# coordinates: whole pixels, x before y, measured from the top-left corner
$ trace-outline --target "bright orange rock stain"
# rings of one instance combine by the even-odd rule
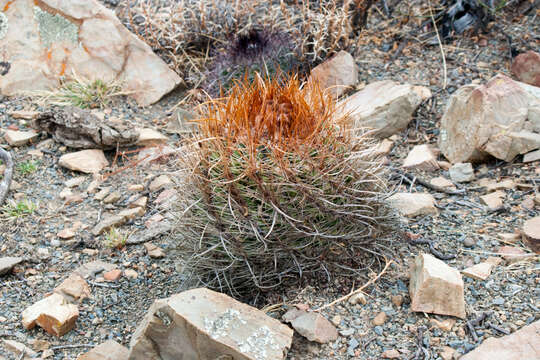
[[[10,6],[15,0],[11,0],[7,2],[3,9],[3,12],[6,12],[8,10]]]

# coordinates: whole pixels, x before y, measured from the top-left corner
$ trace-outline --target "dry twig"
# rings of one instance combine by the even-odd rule
[[[350,292],[350,293],[335,300],[313,311],[315,312],[319,312],[322,310],[332,306],[336,304],[346,300],[352,296],[361,292],[367,287],[371,285],[377,281],[386,271],[390,265],[395,261],[391,260],[390,261],[386,261],[385,267],[383,269],[376,277],[370,280],[365,284],[359,288],[355,290]]]

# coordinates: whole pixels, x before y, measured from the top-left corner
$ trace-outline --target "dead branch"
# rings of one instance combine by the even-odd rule
[[[13,175],[14,162],[13,162],[11,154],[7,151],[0,147],[0,158],[4,163],[6,167],[4,172],[2,181],[0,183],[0,204],[1,206],[4,202],[10,187]]]
[[[434,185],[423,179],[415,175],[408,173],[403,173],[398,171],[397,173],[404,179],[407,183],[412,184],[416,182],[421,185],[430,189],[433,190],[451,195],[463,195],[466,191],[465,189],[455,190],[449,189]]]
[[[386,272],[388,268],[388,267],[395,261],[391,260],[390,261],[386,261],[385,267],[383,269],[376,277],[371,279],[365,284],[359,288],[355,290],[350,292],[350,293],[335,300],[313,311],[315,312],[319,312],[322,310],[332,306],[336,304],[346,300],[350,297],[361,292],[367,287],[374,283]]]

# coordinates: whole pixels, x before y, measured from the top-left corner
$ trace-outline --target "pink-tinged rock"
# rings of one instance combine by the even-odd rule
[[[115,269],[106,272],[103,274],[103,278],[107,281],[115,282],[116,281],[122,276],[122,271],[119,269]]]
[[[460,273],[455,269],[450,267],[440,260],[428,254],[420,254],[416,258],[411,270],[409,291],[411,300],[411,310],[417,312],[422,312],[454,316],[461,318],[465,318],[464,285]]]
[[[419,170],[428,171],[433,171],[439,169],[439,166],[437,162],[435,151],[427,144],[414,146],[405,159],[403,165],[404,168],[411,168]]]
[[[9,272],[13,269],[13,267],[24,261],[25,260],[21,257],[1,257],[0,260],[0,275],[3,275]]]
[[[168,142],[168,137],[153,129],[148,128],[144,128],[139,130],[139,136],[137,141],[137,145],[142,146],[154,146]]]
[[[40,112],[35,111],[19,110],[11,110],[13,111],[8,111],[7,114],[15,119],[33,120],[36,119]]]
[[[430,183],[435,186],[437,186],[441,188],[455,189],[456,187],[453,182],[452,182],[444,177],[440,176],[430,180]]]
[[[169,359],[213,359],[224,358],[249,360],[268,359],[277,360],[285,358],[292,341],[293,331],[289,327],[270,317],[260,310],[239,302],[223,294],[202,288],[185,291],[167,298],[155,301],[133,335],[130,344],[129,360],[139,360],[160,359],[165,353]]]
[[[349,88],[358,82],[358,70],[353,57],[347,52],[342,50],[324,62],[318,65],[311,71],[309,81],[314,81],[318,83],[322,90],[327,90],[336,97],[340,96]]]
[[[521,248],[509,246],[501,246],[498,251],[497,254],[501,256],[507,261],[510,263],[512,263],[523,260],[527,259],[533,256],[533,254],[528,253],[521,249]]]
[[[378,137],[385,138],[397,133],[405,129],[412,118],[413,113],[423,100],[431,97],[431,93],[429,89],[421,86],[413,86],[409,84],[401,84],[388,80],[371,83],[363,89],[338,103],[338,110],[335,116],[340,117],[346,115],[350,116],[355,128],[370,128],[375,129]]]
[[[16,359],[24,359],[24,360],[38,357],[38,353],[22,343],[12,340],[3,339],[3,342],[5,349],[14,354]],[[6,360],[2,357],[0,357],[1,360]]]
[[[540,216],[536,216],[528,220],[524,223],[522,234],[525,241],[529,246],[532,250],[538,254],[540,254]]]
[[[114,81],[122,85],[124,91],[136,100],[140,105],[145,106],[155,102],[182,82],[179,76],[175,73],[153,52],[151,48],[122,25],[113,12],[94,0],[45,0],[37,2],[30,0],[9,1],[3,13],[7,19],[8,33],[0,39],[0,47],[4,50],[3,57],[10,60],[11,66],[6,75],[0,77],[0,94],[13,95],[40,90],[49,90],[59,86],[61,78],[71,81],[76,79]],[[62,28],[55,34],[42,34],[51,30],[42,26],[53,21]],[[14,29],[26,29],[21,32]]]
[[[91,293],[90,288],[87,283],[82,276],[76,273],[73,273],[52,291],[65,297],[68,301],[73,302],[76,300],[82,300],[89,297]]]
[[[128,360],[129,351],[127,348],[121,345],[113,340],[109,340],[105,342],[93,348],[93,349],[86,353],[77,357],[77,360]]]
[[[435,206],[435,199],[431,194],[425,193],[396,193],[388,198],[388,201],[391,206],[398,210],[399,213],[407,217],[413,217],[421,215],[437,214],[438,212]]]
[[[504,336],[500,338],[495,338],[491,337],[483,341],[482,344],[472,351],[460,358],[460,360],[484,360],[488,359],[521,360],[529,360],[540,359],[540,319],[535,322],[526,326],[512,334]]]
[[[159,247],[151,243],[145,243],[144,246],[146,250],[148,255],[152,258],[161,258],[165,257],[165,253],[162,248]]]
[[[39,134],[34,131],[25,131],[5,130],[4,137],[10,146],[22,146],[34,141],[38,138]]]
[[[374,150],[374,154],[378,156],[379,155],[388,155],[391,151],[394,146],[394,142],[388,139],[384,139],[379,143],[378,143]]]
[[[479,280],[485,280],[489,277],[495,265],[489,262],[483,262],[478,264],[477,264],[467,268],[462,271],[463,275]]]
[[[439,139],[439,147],[445,157],[453,163],[466,162],[480,162],[486,160],[490,155],[502,160],[510,161],[516,156],[540,148],[540,117],[537,112],[540,105],[540,89],[513,80],[503,75],[498,75],[483,85],[466,85],[457,90],[451,97],[441,120],[441,129]]]
[[[540,87],[540,53],[530,50],[515,57],[512,63],[511,72],[516,76],[519,81],[538,87]]]
[[[103,151],[98,149],[89,149],[67,154],[61,156],[59,160],[59,165],[74,171],[78,171],[86,173],[96,173],[100,171],[109,165],[107,160],[104,155]]]
[[[491,210],[494,210],[499,208],[503,206],[503,201],[506,196],[506,194],[502,191],[496,191],[480,197],[480,198],[483,203]]]
[[[389,349],[391,350],[387,350],[382,353],[381,356],[384,359],[400,359],[401,355],[399,351],[395,349]]]
[[[31,329],[37,325],[41,327],[50,334],[55,335],[59,337],[70,331],[74,326],[79,314],[77,306],[69,303],[62,295],[54,293],[53,294],[37,302],[23,311],[22,316],[22,322],[25,329]]]
[[[311,341],[314,341],[320,343],[326,343],[337,339],[338,335],[337,328],[324,317],[318,313],[305,311],[299,309],[293,308],[284,315],[284,320],[291,323],[292,327],[301,335]]]

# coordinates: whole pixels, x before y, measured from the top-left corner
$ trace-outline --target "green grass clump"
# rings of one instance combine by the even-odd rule
[[[112,227],[109,231],[105,233],[104,243],[104,247],[105,246],[109,248],[115,248],[119,249],[124,247],[126,243],[127,239],[127,236],[116,228]]]
[[[393,226],[395,219],[383,200],[387,192],[386,171],[380,159],[374,154],[370,137],[349,129],[347,117],[335,119],[336,108],[332,98],[315,85],[303,88],[296,78],[288,80],[264,80],[260,76],[252,82],[239,83],[231,89],[229,97],[207,103],[205,118],[200,120],[198,133],[193,140],[181,153],[180,165],[190,173],[178,180],[179,200],[177,210],[178,220],[174,235],[178,243],[183,269],[205,285],[240,298],[310,276],[319,276],[326,281],[336,275],[357,275],[384,252],[387,230]]]
[[[26,160],[28,161],[24,161],[17,164],[17,169],[20,174],[24,176],[28,175],[35,172],[39,166],[40,162],[38,161]]]
[[[12,200],[8,201],[2,208],[4,215],[15,218],[19,218],[28,215],[32,215],[38,207],[38,205],[27,199],[25,199],[16,202]]]
[[[73,80],[63,82],[58,89],[51,91],[36,93],[42,102],[63,106],[74,106],[85,109],[100,108],[104,108],[109,105],[113,98],[127,94],[122,91],[122,87],[120,83],[114,80],[108,81],[98,79],[92,80],[83,79],[73,75]]]

